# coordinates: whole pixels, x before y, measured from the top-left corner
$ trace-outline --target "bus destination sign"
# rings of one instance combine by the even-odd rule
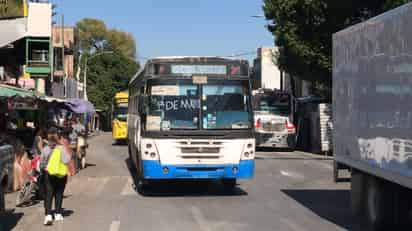
[[[221,75],[226,75],[227,73],[227,67],[224,65],[173,65],[172,64],[171,69],[172,74],[176,74],[191,75],[195,74],[204,75],[210,74]]]

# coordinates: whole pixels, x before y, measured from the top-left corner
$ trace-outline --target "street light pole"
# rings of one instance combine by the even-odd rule
[[[86,55],[85,58],[85,64],[84,77],[83,81],[84,97],[85,100],[88,100],[87,93],[87,79],[88,61],[89,61],[98,56],[106,54],[112,54],[115,52],[111,51],[103,51],[94,55],[89,58]]]
[[[87,93],[87,68],[88,58],[89,57],[85,56],[85,68],[84,72],[83,87],[84,88],[83,92],[84,100],[88,100]]]

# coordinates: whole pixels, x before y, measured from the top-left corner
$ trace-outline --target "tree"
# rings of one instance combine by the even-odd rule
[[[97,57],[91,60],[88,65],[88,77],[87,81],[88,89],[88,99],[98,108],[105,109],[109,109],[115,93],[119,91],[126,90],[131,77],[135,75],[139,68],[139,64],[136,62],[126,57],[121,53],[116,53],[112,54],[108,53]]]
[[[89,54],[95,52],[99,50],[106,50],[117,51],[130,58],[135,58],[136,54],[136,42],[133,36],[129,33],[116,29],[109,29],[103,21],[98,19],[85,18],[80,21],[76,24],[76,28],[79,32],[80,38],[81,50]]]
[[[135,58],[136,56],[136,43],[134,37],[129,33],[117,30],[118,29],[112,29],[107,32],[107,46],[109,50],[117,50],[122,53],[127,57]]]
[[[107,51],[111,51],[111,53],[107,53],[103,55],[97,56],[88,61],[88,66],[87,91],[89,100],[98,108],[104,109],[108,109],[116,92],[127,89],[128,82],[131,78],[138,70],[140,66],[135,60],[136,52],[136,43],[134,37],[129,33],[116,29],[109,29],[102,20],[96,19],[84,18],[75,25],[79,32],[80,49],[82,53],[82,60],[98,52]],[[85,71],[85,62],[81,61],[81,69]]]
[[[85,52],[90,53],[96,50],[100,50],[105,48],[107,28],[104,22],[100,20],[96,19],[85,18],[80,21],[76,24],[76,28],[79,32],[80,38],[80,49]]]
[[[347,0],[343,1],[329,0],[264,0],[264,4],[263,8],[267,19],[274,23],[267,28],[272,32],[276,39],[275,43],[279,48],[276,61],[280,68],[292,76],[313,82],[318,88],[325,89],[329,98],[332,80],[332,34],[349,26],[363,21],[409,1],[410,0]]]

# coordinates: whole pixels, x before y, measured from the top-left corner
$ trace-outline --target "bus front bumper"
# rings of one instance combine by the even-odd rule
[[[234,179],[249,179],[253,178],[254,174],[254,160],[246,160],[242,161],[238,164],[212,165],[205,164],[203,165],[161,165],[160,161],[152,161],[144,160],[143,165],[144,179],[223,179],[227,178]]]

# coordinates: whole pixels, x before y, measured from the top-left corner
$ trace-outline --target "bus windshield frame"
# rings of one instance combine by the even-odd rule
[[[114,108],[113,114],[113,118],[116,119],[117,119],[121,121],[126,121],[127,119],[128,112],[128,108],[126,104],[126,106],[122,105],[116,105]]]
[[[147,93],[146,117],[145,130],[148,132],[165,133],[174,133],[201,132],[205,134],[210,134],[217,131],[251,131],[253,128],[253,114],[251,102],[250,83],[248,79],[236,79],[208,78],[207,83],[198,84],[193,82],[192,78],[167,78],[163,77],[149,80],[147,82],[148,95]]]

